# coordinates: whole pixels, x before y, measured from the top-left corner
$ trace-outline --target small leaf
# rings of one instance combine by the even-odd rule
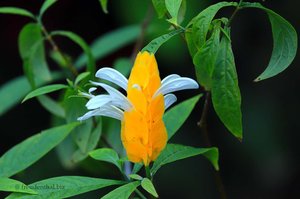
[[[82,48],[84,52],[87,57],[87,71],[94,75],[95,71],[95,60],[91,50],[87,43],[78,35],[72,32],[68,31],[55,31],[50,33],[52,34],[50,35],[57,36],[63,36],[68,38],[77,44]]]
[[[23,61],[23,68],[26,76],[34,89],[36,84],[39,80],[50,81],[52,77],[46,61],[45,53],[43,36],[39,24],[35,23],[29,23],[23,27],[19,35],[18,41],[20,54]]]
[[[8,196],[6,199],[20,199],[18,198],[27,199],[39,199],[43,198],[48,199],[67,198],[84,193],[91,191],[100,189],[108,186],[124,184],[125,182],[114,180],[95,178],[76,176],[63,176],[59,177],[56,177],[43,180],[27,185],[32,188],[37,187],[35,191],[39,194],[37,195],[33,195],[17,193],[14,193]],[[41,188],[45,186],[47,188]]]
[[[293,26],[289,22],[279,15],[273,11],[269,9],[264,7],[258,3],[252,3],[246,2],[241,5],[242,8],[258,8],[264,10],[268,15],[269,19],[271,23],[273,36],[273,50],[271,58],[267,67],[262,74],[259,75],[254,81],[259,81],[267,79],[272,77],[282,72],[291,64],[295,57],[297,53],[298,43],[297,33]]]
[[[170,139],[178,130],[183,124],[190,114],[194,108],[196,104],[202,95],[198,95],[184,101],[167,111],[163,117],[167,131],[168,135],[168,139]]]
[[[130,174],[129,176],[131,179],[140,180],[140,181],[143,180],[143,177],[139,176],[141,175],[135,174]]]
[[[212,81],[212,77],[214,69],[220,43],[220,24],[218,24],[214,29],[212,35],[200,49],[195,55],[193,58],[193,62],[195,66],[197,79],[201,86],[202,85],[206,90],[210,90],[211,88]]]
[[[165,0],[166,7],[171,16],[173,20],[170,20],[175,24],[177,24],[178,13],[182,2],[182,0]]]
[[[119,160],[119,156],[118,156],[117,152],[112,149],[108,148],[102,148],[95,150],[89,153],[90,156],[94,159],[111,163],[118,167],[118,168],[122,173],[122,165]]]
[[[0,7],[0,13],[5,14],[11,14],[24,16],[29,17],[33,19],[35,19],[34,15],[30,12],[24,9],[13,7]]]
[[[157,198],[158,198],[158,195],[152,182],[148,178],[144,178],[141,183],[141,185],[143,188],[145,190],[152,195]]]
[[[102,8],[103,12],[107,14],[108,13],[107,6],[107,1],[109,0],[99,0],[100,3]]]
[[[68,87],[67,85],[59,84],[54,84],[52,85],[48,85],[43,87],[37,88],[39,89],[34,90],[28,94],[26,96],[23,100],[22,103],[34,97],[35,97],[49,93],[63,89],[69,88]]]
[[[52,114],[59,117],[64,118],[66,115],[64,108],[58,103],[49,97],[47,96],[45,96],[41,95],[43,96],[38,96],[38,100],[43,107]]]
[[[212,100],[214,108],[217,114],[221,120],[231,133],[239,139],[242,139],[242,124],[241,101],[241,97],[239,88],[238,83],[238,78],[235,65],[233,51],[232,53],[231,41],[225,36],[223,36],[220,45],[215,67],[213,75],[212,90]]]
[[[239,5],[235,2],[221,2],[210,6],[201,12],[193,19],[192,20],[188,26],[191,24],[193,24],[192,29],[192,39],[198,49],[202,47],[204,44],[206,40],[207,34],[209,30],[210,25],[213,19],[219,10],[224,7],[232,6],[236,6]]]
[[[164,17],[165,13],[166,15],[167,10],[165,2],[165,0],[152,0],[153,5],[158,15],[158,18],[160,18]]]
[[[153,40],[146,46],[141,50],[143,51],[147,51],[151,53],[155,54],[159,47],[171,38],[176,35],[185,31],[181,29],[178,29],[163,35]]]
[[[4,178],[0,177],[0,191],[13,192],[25,193],[32,194],[37,194],[37,193],[28,187],[28,186],[21,182],[13,179],[8,178]]]
[[[137,39],[140,34],[140,26],[138,25],[131,25],[133,26],[128,26],[120,28],[102,35],[93,42],[90,46],[93,55],[96,60],[98,60],[116,51],[133,42]],[[86,62],[86,56],[83,54],[78,57],[79,58],[75,61],[75,65],[78,69],[79,68],[83,67]]]
[[[135,174],[140,171],[140,170],[143,166],[143,164],[139,163],[135,163],[133,169],[132,170],[132,174]]]
[[[157,172],[159,168],[166,164],[179,160],[198,155],[203,155],[210,160],[210,161],[216,170],[217,170],[219,169],[218,164],[218,149],[214,147],[210,148],[197,148],[175,144],[167,144],[167,146],[166,147],[155,161],[151,169],[152,177]]]
[[[104,196],[100,198],[102,199],[128,199],[132,193],[140,184],[140,182],[139,181],[135,181],[124,185],[116,189],[115,189]]]
[[[39,17],[41,18],[44,14],[53,4],[57,2],[57,0],[45,0],[42,6],[41,7]]]
[[[75,86],[79,84],[79,82],[80,82],[84,79],[88,77],[90,74],[90,72],[86,72],[79,74],[76,78],[74,84]]]
[[[37,134],[28,138],[12,148],[3,155],[0,159],[0,177],[9,177],[25,169],[34,163],[46,154],[63,140],[79,123],[73,123],[65,125],[56,127],[42,131],[40,134]]]

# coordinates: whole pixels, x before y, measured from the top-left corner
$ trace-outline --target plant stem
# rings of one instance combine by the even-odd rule
[[[140,192],[137,188],[135,191],[135,194],[136,192],[138,196],[143,199],[148,199],[142,194],[144,193]]]
[[[39,20],[39,23],[41,27],[41,29],[45,37],[48,41],[52,47],[52,49],[60,54],[60,55],[64,60],[66,64],[66,65],[73,75],[76,76],[78,75],[78,71],[77,70],[74,66],[65,55],[58,46],[55,42],[52,37],[48,32],[44,25]]]
[[[141,28],[140,26],[141,31],[139,37],[136,42],[134,47],[133,50],[131,57],[132,62],[133,62],[137,54],[140,50],[142,47],[144,40],[146,32],[147,29],[150,23],[153,16],[153,7],[150,5],[149,5],[146,16],[145,17],[142,23],[141,24]]]
[[[146,177],[152,181],[152,178],[149,166],[145,166]]]
[[[240,1],[237,7],[236,8],[228,21],[228,23],[226,25],[228,28],[231,24],[233,19],[241,8],[242,7],[240,7],[243,2],[243,0],[240,0]]]
[[[209,136],[207,125],[207,117],[210,105],[211,98],[211,94],[210,91],[206,91],[204,105],[201,117],[199,123],[198,121],[198,125],[202,132],[204,137],[205,144],[207,147],[211,147],[212,146],[210,141]],[[223,182],[219,171],[214,170],[214,176],[216,185],[218,190],[220,194],[220,198],[223,199],[227,199],[227,196]]]

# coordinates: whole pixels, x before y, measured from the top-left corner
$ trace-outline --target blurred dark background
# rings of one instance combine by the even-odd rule
[[[209,114],[209,135],[213,146],[219,147],[220,153],[220,172],[227,194],[229,198],[270,198],[274,199],[295,198],[300,198],[300,155],[299,142],[300,138],[299,103],[300,96],[299,92],[300,60],[299,55],[288,69],[274,78],[257,83],[252,82],[264,69],[268,63],[272,49],[272,37],[270,26],[266,14],[259,10],[253,9],[247,9],[240,12],[235,18],[232,25],[232,39],[242,96],[242,105],[244,132],[244,138],[241,143],[231,135],[220,122],[211,108]],[[73,31],[83,37],[88,43],[107,32],[126,25],[141,23],[144,17],[150,1],[128,0],[124,1],[120,0],[108,1],[108,16],[103,13],[97,0],[86,1],[80,0],[59,0],[47,13],[44,17],[44,24],[50,30],[60,29]],[[219,198],[213,175],[213,169],[208,161],[202,157],[195,157],[164,166],[157,174],[155,181],[158,192],[161,198],[199,198],[208,199]],[[0,155],[16,144],[28,137],[48,128],[50,124],[50,114],[41,107],[35,99],[24,104],[20,104],[0,117],[1,144]],[[18,52],[18,35],[22,27],[31,20],[23,17],[8,15],[0,15],[0,81],[1,85],[15,77],[23,74],[21,59]],[[111,177],[119,178],[118,174],[110,174],[110,165],[105,164],[95,169],[90,169],[85,166],[86,162],[72,170],[67,170],[62,167],[54,150],[38,162],[15,177],[26,183],[30,183],[46,178],[62,175],[82,175],[106,178]],[[184,42],[178,37],[164,45],[157,53],[157,57],[162,77],[171,73],[177,73],[183,76],[195,77],[192,62]],[[203,137],[196,124],[200,117],[203,104],[203,98],[197,105],[196,109],[171,142],[200,147],[204,146]],[[299,1],[291,0],[268,0],[260,3],[272,9],[291,22],[298,32],[300,26]],[[29,0],[24,1],[14,0],[0,0],[0,6],[12,6],[21,7],[37,13],[43,1]],[[144,44],[167,30],[169,25],[162,19],[158,20],[155,14],[151,25]],[[183,24],[187,22],[207,5],[219,1],[189,0],[186,5],[188,14]],[[134,43],[109,56],[97,62],[97,66],[106,65],[110,66],[120,56],[131,56]],[[70,42],[59,38],[55,40],[65,52],[75,57],[81,53],[80,49]],[[185,91],[178,93],[179,102],[194,95],[199,92]],[[82,195],[76,198],[97,198],[109,189]],[[221,11],[218,16],[230,16],[234,9],[229,8]],[[50,67],[56,70],[55,65]]]

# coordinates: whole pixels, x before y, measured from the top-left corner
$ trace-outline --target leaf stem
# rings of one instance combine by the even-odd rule
[[[39,25],[40,23],[41,29],[45,37],[48,41],[52,47],[52,49],[60,54],[60,55],[64,60],[66,64],[66,65],[70,71],[74,76],[76,76],[78,75],[78,71],[77,70],[74,66],[65,55],[58,46],[53,39],[51,35],[50,35],[45,27],[39,19],[38,21]]]
[[[228,21],[229,22],[225,25],[228,27],[230,26],[234,18],[238,12],[241,8],[241,4],[243,3],[243,0],[240,0],[240,1],[237,7],[236,8]]]
[[[152,178],[149,166],[150,165],[146,166],[145,167],[146,177],[152,181]]]
[[[198,125],[202,132],[203,133],[205,145],[208,147],[210,147],[212,146],[210,141],[209,136],[207,125],[207,117],[210,105],[211,98],[211,94],[210,91],[206,91],[205,98],[204,106],[203,109],[200,120],[198,123]],[[219,171],[214,170],[214,176],[217,188],[220,194],[221,199],[227,199],[227,196],[225,188]]]
[[[142,194],[144,193],[140,192],[137,188],[135,191],[135,194],[136,192],[138,196],[143,199],[148,199]]]

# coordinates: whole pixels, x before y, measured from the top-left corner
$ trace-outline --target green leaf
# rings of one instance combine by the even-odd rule
[[[273,50],[271,58],[267,67],[262,74],[259,75],[254,81],[259,81],[267,79],[272,77],[282,72],[291,64],[294,59],[296,55],[298,46],[298,42],[297,33],[293,26],[285,19],[273,11],[269,9],[264,7],[258,3],[250,3],[246,2],[241,5],[242,8],[258,8],[264,10],[268,15],[269,19],[271,23],[273,36]]]
[[[179,160],[198,155],[205,155],[206,159],[207,157],[217,171],[219,169],[218,164],[218,150],[216,147],[208,148],[197,148],[175,144],[167,144],[166,148],[162,151],[158,158],[155,161],[151,169],[151,173],[153,177],[156,172],[157,172],[159,168],[166,164]]]
[[[120,58],[116,60],[113,65],[115,69],[125,76],[126,77],[128,77],[132,68],[132,63],[131,59],[127,58]]]
[[[220,43],[220,24],[218,24],[213,31],[212,36],[205,43],[195,55],[193,58],[193,62],[195,66],[196,74],[198,82],[207,90],[210,90],[211,88],[212,81],[212,77],[214,69]]]
[[[24,16],[29,17],[33,19],[35,19],[35,16],[30,12],[24,9],[13,7],[0,7],[0,13],[5,14],[11,14]]]
[[[26,77],[24,76],[19,76],[9,81],[0,87],[0,102],[1,106],[0,107],[0,116],[7,112],[7,111],[20,102],[25,96],[25,95],[31,91],[31,87]],[[41,86],[52,81],[60,79],[63,76],[62,73],[52,73],[52,79],[49,81],[41,80],[37,82],[37,86]]]
[[[217,114],[221,120],[231,133],[239,139],[242,139],[242,124],[241,101],[241,97],[239,88],[238,83],[238,78],[235,65],[233,51],[232,53],[231,41],[224,35],[221,40],[221,41],[217,58],[215,68],[213,75],[212,90],[212,100],[214,108]]]
[[[132,171],[132,174],[135,174],[140,171],[140,170],[143,166],[143,164],[139,163],[135,163]]]
[[[198,49],[199,49],[204,45],[206,40],[207,34],[209,30],[210,25],[213,19],[219,10],[224,7],[232,6],[236,6],[239,5],[235,2],[221,2],[210,6],[201,12],[193,19],[192,20],[188,26],[191,24],[193,24],[192,29],[192,39]]]
[[[46,60],[45,54],[44,43],[42,34],[41,29],[39,25],[35,23],[30,23],[25,25],[21,31],[19,35],[19,49],[21,57],[23,61],[23,65],[24,71],[32,87],[35,87],[37,81],[42,80],[46,81],[50,81],[52,77],[51,76]]]
[[[168,139],[170,139],[178,130],[183,124],[190,114],[194,108],[196,104],[202,95],[202,94],[193,97],[187,100],[186,100],[175,106],[168,111],[167,111],[163,117],[164,123],[165,123],[168,135]]]
[[[25,96],[25,97],[22,102],[22,103],[28,100],[29,99],[42,95],[56,91],[63,89],[69,88],[68,87],[67,85],[59,84],[54,84],[52,85],[48,85],[43,87],[37,88],[39,89],[34,90]]]
[[[93,55],[96,60],[98,60],[110,54],[135,41],[138,37],[140,33],[140,26],[138,25],[131,25],[133,26],[128,26],[120,28],[105,34],[106,35],[102,35],[93,42],[90,47]],[[85,64],[87,59],[84,55],[80,55],[78,59],[75,62],[75,66],[79,68],[80,68]]]
[[[165,13],[166,15],[167,10],[165,2],[165,0],[152,0],[153,5],[158,15],[158,18],[160,18],[164,17]]]
[[[153,184],[150,179],[146,178],[143,178],[142,183],[141,181],[141,185],[143,188],[145,190],[152,195],[157,198],[158,198],[158,195]]]
[[[20,199],[18,198],[27,199],[47,199],[66,198],[70,197],[91,191],[100,189],[108,186],[124,184],[125,182],[114,180],[95,178],[76,176],[63,176],[57,177],[47,179],[33,183],[28,186],[35,190],[39,195],[30,195],[26,194],[14,193],[8,196],[7,199]]]
[[[75,86],[79,84],[79,82],[80,82],[84,79],[88,77],[91,73],[89,72],[84,72],[80,74],[76,77],[74,84],[75,84]]]
[[[89,153],[90,156],[94,159],[111,163],[118,167],[118,168],[122,173],[122,165],[120,161],[119,162],[119,157],[117,153],[117,152],[112,149],[108,148],[101,148],[96,150],[95,150]]]
[[[0,177],[0,191],[12,192],[16,192],[32,194],[37,194],[37,193],[28,187],[28,186],[21,182],[13,179],[8,178],[4,178]]]
[[[45,0],[42,6],[41,7],[39,17],[41,18],[44,14],[53,4],[57,2],[57,0]]]
[[[42,157],[62,141],[79,123],[71,123],[71,124],[60,126],[45,130],[40,133],[30,137],[20,143],[20,144],[16,145],[4,154],[0,159],[0,177],[9,177],[25,169],[34,163]]]
[[[68,31],[54,31],[50,33],[50,34],[54,36],[63,36],[68,38],[77,44],[82,48],[84,52],[87,57],[87,71],[94,75],[95,72],[95,65],[96,65],[94,57],[90,48],[86,42],[78,35],[72,32]]]
[[[97,123],[96,127],[94,127],[90,135],[89,140],[87,145],[88,149],[87,152],[89,152],[95,149],[96,148],[99,141],[102,133],[102,128],[103,130],[102,125],[103,125],[102,118],[100,117],[96,120],[98,120]]]
[[[108,13],[107,6],[107,0],[99,0],[100,3],[102,8],[103,12],[107,14]]]
[[[178,13],[182,2],[182,0],[165,0],[166,7],[172,18],[170,19],[175,23],[173,24],[177,24]]]
[[[115,189],[104,196],[100,199],[128,199],[132,193],[140,184],[140,182],[139,181],[135,181],[122,186],[116,189]]]
[[[151,53],[155,54],[159,47],[171,38],[176,35],[185,31],[181,29],[178,29],[163,35],[153,40],[146,46],[141,50],[143,51],[147,51]]]
[[[43,107],[52,114],[59,117],[64,118],[65,118],[66,114],[64,108],[58,103],[49,97],[43,95],[38,97],[38,100]]]
[[[130,174],[129,176],[131,179],[140,180],[140,181],[143,180],[143,177],[139,176],[141,175],[135,174]]]

